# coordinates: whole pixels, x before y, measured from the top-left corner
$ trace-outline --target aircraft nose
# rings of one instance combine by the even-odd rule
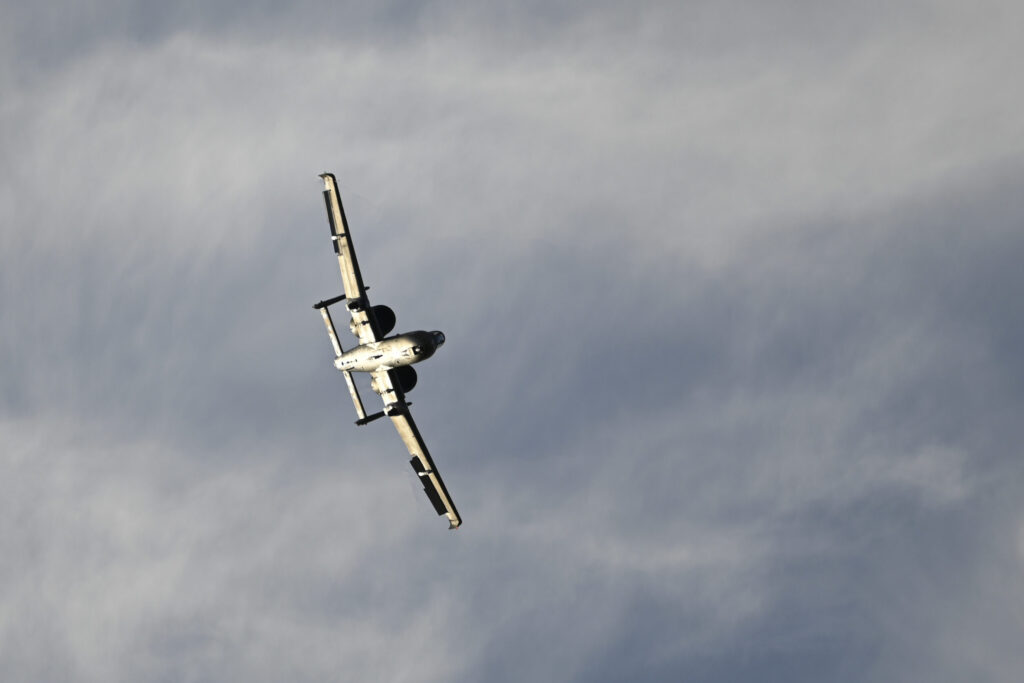
[[[445,335],[440,331],[434,331],[430,334],[432,334],[436,347],[441,347],[445,342]]]

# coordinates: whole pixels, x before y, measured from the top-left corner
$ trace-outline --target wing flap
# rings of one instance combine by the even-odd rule
[[[439,516],[447,513],[447,509],[444,504],[437,490],[432,484],[429,479],[429,472],[424,469],[423,465],[417,457],[411,457],[410,462],[411,466],[417,473],[423,485],[424,491]]]
[[[347,222],[334,174],[325,173],[320,176],[324,182],[324,197],[334,249],[338,258],[345,293],[351,311],[353,304],[365,306],[365,290]]]
[[[438,515],[447,515],[452,530],[461,526],[461,518],[411,416],[407,410],[397,411],[392,408],[389,412],[391,419],[411,456],[410,464],[416,472],[425,491]]]
[[[351,315],[355,334],[361,344],[380,340],[381,336],[374,321],[362,277],[340,195],[334,175],[330,173],[325,173],[320,176],[324,183],[324,197],[334,249],[337,256],[345,294],[333,300],[347,299],[346,306]]]

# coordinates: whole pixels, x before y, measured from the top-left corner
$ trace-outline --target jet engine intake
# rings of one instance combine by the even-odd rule
[[[418,379],[416,370],[410,366],[402,366],[391,371],[392,375],[392,381],[398,385],[403,393],[411,391],[416,385]]]
[[[375,317],[380,334],[383,336],[387,335],[394,327],[396,323],[396,316],[393,310],[389,307],[385,305],[374,305],[372,308],[373,316]]]

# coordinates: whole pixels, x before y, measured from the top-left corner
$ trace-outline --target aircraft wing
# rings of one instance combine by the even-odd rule
[[[346,305],[352,317],[360,344],[379,341],[382,336],[379,332],[366,293],[347,222],[334,175],[330,173],[325,173],[320,176],[325,183],[324,195],[334,249],[337,255],[344,289],[344,296],[347,301]]]
[[[446,515],[450,524],[449,529],[457,529],[461,524],[461,518],[452,500],[409,411],[409,406],[399,388],[395,387],[390,375],[385,371],[373,373],[375,381],[382,390],[381,395],[385,402],[385,412],[390,418],[411,456],[410,463],[417,474],[427,496],[438,515]]]

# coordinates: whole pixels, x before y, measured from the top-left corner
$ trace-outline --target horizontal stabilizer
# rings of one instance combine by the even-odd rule
[[[370,415],[366,416],[357,420],[354,424],[361,426],[369,423],[373,421],[381,418],[385,416],[385,412],[381,411]]]
[[[313,305],[313,309],[321,309],[328,306],[332,305],[345,299],[346,298],[345,294],[331,299],[321,301]]]

